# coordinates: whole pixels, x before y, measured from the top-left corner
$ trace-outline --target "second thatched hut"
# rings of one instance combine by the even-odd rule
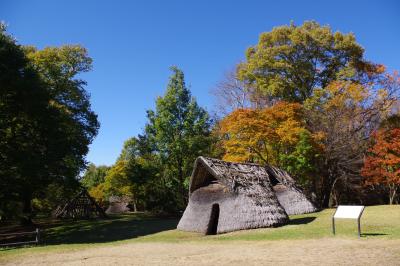
[[[245,229],[280,226],[289,222],[288,215],[312,212],[316,211],[315,207],[306,197],[287,172],[271,166],[262,166],[254,164],[227,162],[211,158],[199,157],[195,163],[195,167],[190,180],[189,197],[189,203],[178,225],[179,230],[199,232],[206,234],[216,234]]]
[[[127,196],[110,196],[109,199],[109,205],[106,211],[107,214],[120,214],[129,212],[134,210],[131,207],[130,203],[132,200],[132,198]]]

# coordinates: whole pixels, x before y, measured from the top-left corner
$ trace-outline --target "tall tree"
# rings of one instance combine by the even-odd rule
[[[175,67],[170,68],[173,73],[170,79],[165,96],[157,98],[155,111],[148,111],[148,116],[149,122],[146,127],[146,131],[155,149],[159,155],[164,169],[163,174],[171,185],[171,189],[178,188],[179,197],[177,198],[179,207],[183,208],[187,200],[187,193],[185,185],[192,169],[193,163],[196,157],[200,155],[204,155],[208,153],[211,139],[210,136],[210,120],[206,111],[198,105],[185,84],[183,72]]]
[[[0,31],[1,93],[1,149],[2,164],[0,169],[3,189],[3,183],[7,184],[8,194],[12,193],[16,198],[24,204],[24,211],[29,221],[32,210],[31,202],[34,195],[45,189],[50,183],[57,182],[61,184],[76,184],[76,177],[85,165],[85,156],[88,150],[88,146],[96,134],[99,126],[96,116],[90,108],[89,96],[84,89],[85,82],[74,77],[81,72],[90,69],[90,59],[83,48],[75,46],[67,46],[60,48],[49,48],[39,51],[32,47],[22,48],[8,35],[3,26]]]
[[[342,78],[361,79],[381,66],[366,62],[363,58],[364,49],[357,43],[354,34],[343,34],[339,32],[333,32],[329,26],[320,26],[317,22],[309,21],[298,27],[292,23],[288,26],[275,27],[272,31],[263,33],[260,35],[258,44],[248,49],[246,55],[246,61],[238,65],[238,77],[250,87],[261,97],[265,97],[266,102],[281,100],[302,102],[313,94],[314,88],[323,88],[340,76]]]
[[[68,142],[63,144],[70,146],[60,146],[59,149],[63,149],[68,152],[67,165],[63,168],[71,170],[70,175],[76,174],[83,170],[85,166],[85,156],[88,151],[88,146],[97,134],[99,126],[96,114],[91,110],[90,97],[88,93],[85,89],[86,81],[76,77],[81,73],[90,71],[92,66],[92,60],[89,56],[86,49],[78,45],[66,45],[59,47],[49,47],[39,50],[33,47],[25,47],[25,51],[32,65],[40,75],[42,79],[47,85],[51,98],[50,104],[59,109],[64,115],[63,126],[64,124],[64,133],[68,138]]]
[[[11,202],[25,202],[25,213],[30,213],[30,201],[32,197],[32,185],[47,183],[49,178],[46,171],[47,160],[51,160],[49,148],[52,144],[51,140],[47,139],[46,135],[54,133],[52,129],[48,127],[48,123],[53,123],[57,113],[49,104],[50,96],[45,85],[30,64],[22,49],[11,36],[6,33],[4,25],[0,24],[0,159],[0,212],[2,217],[7,217],[15,209]]]

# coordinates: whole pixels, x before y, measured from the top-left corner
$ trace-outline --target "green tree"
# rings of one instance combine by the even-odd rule
[[[295,146],[294,150],[290,153],[284,153],[280,154],[280,158],[281,166],[290,173],[297,178],[298,182],[304,186],[302,187],[313,189],[313,184],[316,173],[316,166],[319,162],[320,156],[319,151],[316,147],[315,142],[311,135],[308,131],[302,131],[299,135],[299,139]]]
[[[157,156],[153,153],[148,145],[147,137],[140,135],[137,137],[133,137],[124,142],[124,146],[116,162],[112,167],[107,167],[104,172],[102,167],[97,168],[93,165],[90,165],[81,182],[85,184],[92,184],[88,192],[100,202],[107,202],[111,196],[121,196],[131,198],[135,211],[139,205],[143,209],[149,208],[149,210],[153,210],[157,207],[162,210],[163,202],[161,191],[154,189],[158,187],[156,183],[158,175],[159,166]]]
[[[127,161],[123,160],[120,160],[116,162],[114,166],[110,168],[107,175],[106,175],[104,184],[104,188],[106,192],[106,197],[115,196],[128,196],[133,197],[133,184],[130,180],[128,176],[128,172],[126,168],[127,166]]]
[[[198,105],[185,84],[183,72],[175,67],[170,68],[173,73],[171,77],[164,97],[159,97],[156,102],[156,107],[155,111],[148,111],[148,116],[149,122],[146,127],[146,132],[153,146],[161,161],[163,170],[162,174],[166,179],[169,189],[176,190],[178,195],[176,198],[178,208],[183,208],[187,201],[187,179],[190,175],[195,158],[200,155],[204,155],[208,154],[211,140],[210,133],[210,121],[208,113]]]
[[[91,163],[90,163],[87,168],[81,180],[81,182],[85,187],[89,189],[98,185],[104,182],[105,178],[110,167],[109,167],[105,165],[96,166],[95,164]]]
[[[128,195],[132,198],[132,202],[135,212],[140,205],[144,210],[148,206],[152,206],[150,196],[148,192],[149,188],[154,185],[155,179],[158,175],[159,166],[157,156],[152,151],[147,138],[144,134],[128,139],[125,143],[117,162],[118,163],[123,161],[125,165],[124,169],[126,176],[130,183],[131,195]],[[153,194],[151,198],[159,198]]]
[[[322,26],[313,21],[308,21],[299,27],[292,23],[288,26],[275,27],[272,31],[261,33],[258,44],[248,49],[246,55],[246,61],[238,66],[238,77],[247,84],[256,98],[265,97],[268,101],[281,100],[302,102],[312,95],[315,88],[323,88],[339,77],[344,78],[360,79],[374,72],[379,66],[367,62],[363,59],[364,49],[357,43],[354,34],[345,34],[338,32],[333,32],[329,26]]]
[[[85,49],[76,47],[47,48],[42,51],[31,48],[23,48],[14,42],[11,36],[6,34],[4,26],[1,26],[0,35],[0,86],[1,90],[0,105],[1,122],[0,131],[0,153],[1,157],[0,170],[2,194],[5,199],[3,205],[12,199],[22,203],[26,219],[30,221],[32,210],[32,198],[38,196],[52,183],[57,183],[61,185],[77,186],[76,177],[85,166],[85,156],[88,150],[88,146],[96,134],[99,126],[96,115],[90,109],[89,97],[84,89],[85,82],[74,77],[81,72],[90,69],[90,61],[85,53],[77,53]],[[63,53],[75,55],[70,57],[58,56]]]
[[[85,165],[84,155],[87,154],[89,145],[97,134],[99,126],[96,114],[91,110],[90,97],[85,88],[86,82],[76,77],[80,74],[91,70],[92,59],[89,57],[86,49],[78,45],[66,45],[59,47],[49,47],[39,50],[33,47],[25,47],[26,54],[32,64],[48,87],[51,97],[50,104],[58,109],[64,114],[64,118],[62,122],[65,138],[69,141],[65,142],[65,146],[60,146],[59,149],[68,151],[68,157],[65,162],[65,169],[70,169],[70,175],[75,175],[84,169]]]
[[[30,200],[32,196],[31,185],[48,183],[48,176],[45,172],[46,161],[44,157],[51,154],[48,149],[52,142],[44,136],[55,132],[46,126],[52,121],[58,113],[48,104],[50,97],[46,87],[41,81],[37,73],[30,65],[21,48],[10,35],[6,34],[4,25],[0,24],[0,159],[0,210],[2,218],[10,217],[16,210],[16,204],[25,201],[25,212],[30,214]]]

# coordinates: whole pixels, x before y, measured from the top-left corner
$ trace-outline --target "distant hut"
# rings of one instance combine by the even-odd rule
[[[82,189],[80,193],[75,197],[66,203],[62,206],[57,207],[57,209],[53,213],[54,218],[63,218],[82,219],[97,218],[99,217],[104,218],[108,217],[105,212],[89,194],[86,189]]]
[[[288,214],[295,214],[311,212],[317,210],[296,185],[294,180],[285,172],[277,168],[269,166],[265,167],[259,165],[246,163],[232,163],[210,158],[200,157],[195,161],[195,167],[190,180],[189,197],[189,203],[178,225],[179,230],[199,232],[206,234],[212,234],[223,233],[237,230],[266,227],[274,227],[286,224],[289,220]]]
[[[125,196],[120,197],[118,196],[111,196],[109,199],[109,206],[106,211],[107,214],[117,214],[124,213],[132,211],[130,203],[133,200],[129,197]]]

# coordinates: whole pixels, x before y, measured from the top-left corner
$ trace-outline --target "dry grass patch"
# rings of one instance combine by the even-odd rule
[[[108,265],[112,264],[125,265],[294,265],[341,265],[345,264],[358,265],[397,265],[400,258],[400,240],[342,239],[327,239],[326,238],[311,240],[255,241],[236,241],[224,243],[157,243],[126,243],[119,245],[94,247],[82,250],[47,252],[39,256],[32,254],[14,258],[11,260],[3,261],[4,265]]]

